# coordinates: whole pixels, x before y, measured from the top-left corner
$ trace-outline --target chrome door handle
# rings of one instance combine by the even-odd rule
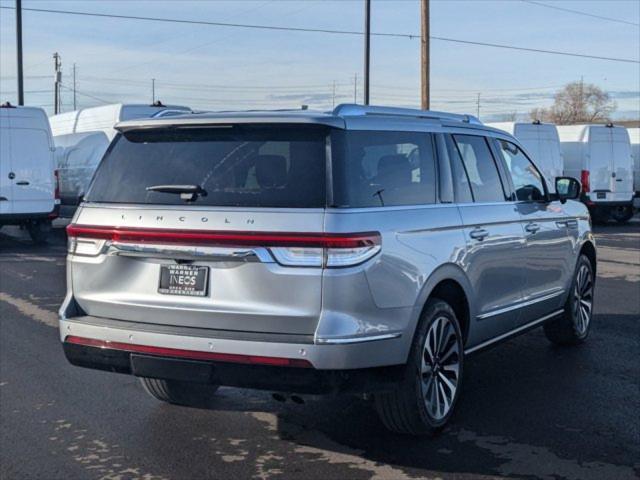
[[[530,223],[526,225],[525,230],[529,233],[535,233],[540,230],[540,226],[538,224],[534,223]]]
[[[557,221],[555,222],[558,227],[567,227],[569,222],[567,221]]]
[[[480,241],[484,240],[489,234],[490,233],[486,230],[481,228],[476,228],[470,232],[469,236],[473,239]]]

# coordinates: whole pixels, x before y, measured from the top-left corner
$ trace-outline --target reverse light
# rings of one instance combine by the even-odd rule
[[[582,170],[581,173],[581,179],[582,191],[585,192],[590,192],[590,172],[587,170]]]

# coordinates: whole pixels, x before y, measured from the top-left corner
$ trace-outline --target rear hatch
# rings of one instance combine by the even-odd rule
[[[588,162],[590,177],[590,188],[593,193],[590,198],[595,201],[621,201],[630,200],[632,195],[632,162],[628,137],[621,128],[601,126],[591,126],[589,133],[589,155]]]
[[[126,131],[114,140],[97,171],[84,203],[69,229],[72,286],[77,303],[88,315],[138,322],[233,331],[313,335],[318,321],[321,305],[324,211],[326,204],[327,127],[306,125],[238,125],[217,127],[157,128]]]

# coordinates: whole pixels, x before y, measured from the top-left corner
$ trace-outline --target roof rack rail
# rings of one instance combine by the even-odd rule
[[[354,104],[339,104],[333,111],[333,116],[363,116],[368,115],[391,116],[420,118],[469,123],[482,125],[482,122],[474,116],[463,114],[456,114],[436,111],[405,108],[377,106],[369,106]]]

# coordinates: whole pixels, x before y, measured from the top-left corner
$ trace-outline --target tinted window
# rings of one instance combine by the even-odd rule
[[[524,201],[538,201],[544,199],[544,189],[542,177],[540,173],[528,158],[524,154],[519,147],[509,142],[502,140],[497,140],[498,146],[510,173],[514,186],[517,200]]]
[[[86,201],[125,203],[173,205],[185,204],[178,194],[147,191],[147,187],[162,185],[196,185],[205,190],[207,196],[199,196],[194,204],[210,206],[275,207],[325,207],[326,129],[279,126],[265,127],[238,126],[234,127],[135,131],[119,135],[100,164]]]
[[[435,202],[435,171],[432,138],[430,134],[414,132],[364,131],[346,131],[334,144],[334,205],[342,207],[367,207],[430,204]]]
[[[453,135],[464,165],[471,187],[475,202],[496,202],[505,200],[504,190],[501,181],[496,165],[488,145],[484,137],[468,135]]]
[[[456,146],[451,136],[449,135],[445,135],[445,142],[446,148],[443,153],[449,160],[451,167],[452,178],[455,198],[455,202],[460,203],[469,203],[473,202],[473,198],[469,181],[465,168]]]

